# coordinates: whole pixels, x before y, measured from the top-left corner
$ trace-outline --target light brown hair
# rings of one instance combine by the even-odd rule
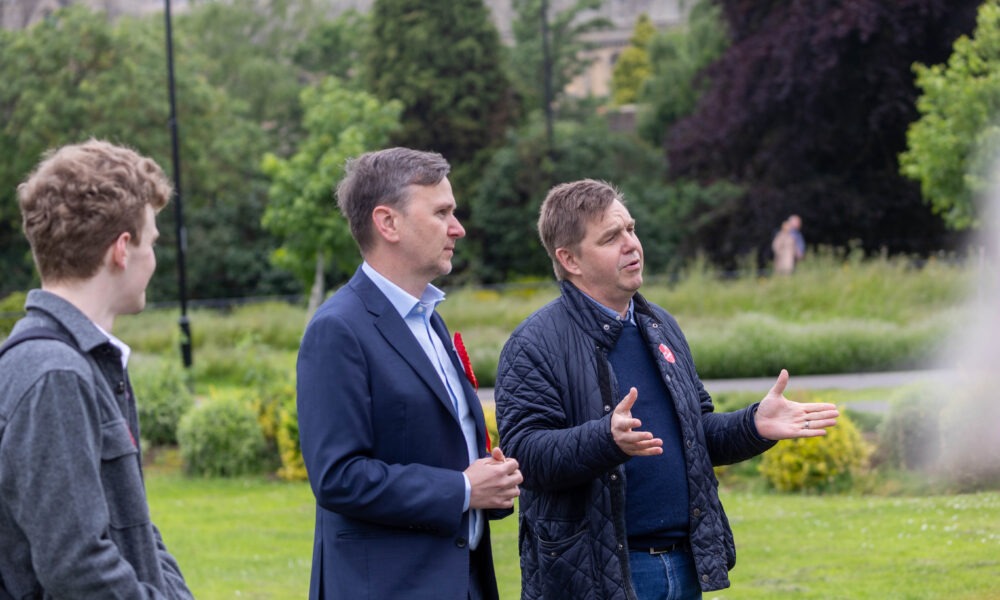
[[[552,261],[556,278],[561,281],[567,278],[569,274],[564,270],[556,255],[556,249],[563,248],[576,252],[585,235],[588,223],[595,218],[600,217],[616,199],[624,205],[624,198],[616,188],[607,182],[590,179],[585,179],[557,185],[551,189],[542,204],[538,224],[538,230],[541,241]]]
[[[46,153],[36,168],[17,189],[23,229],[31,248],[42,281],[58,281],[70,279],[86,279],[97,273],[107,248],[124,232],[130,233],[134,244],[139,244],[147,203],[157,212],[167,204],[173,189],[158,164],[128,148],[92,139],[81,144],[67,145]]]
[[[338,206],[348,222],[352,235],[363,254],[370,249],[374,239],[372,213],[377,206],[387,206],[405,211],[409,198],[407,189],[410,185],[433,186],[441,182],[450,171],[450,164],[438,153],[419,151],[401,147],[396,147],[363,154],[349,161],[345,168],[345,175],[338,185],[336,191]]]

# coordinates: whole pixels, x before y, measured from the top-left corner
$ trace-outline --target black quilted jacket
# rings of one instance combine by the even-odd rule
[[[495,393],[500,436],[505,453],[519,461],[524,478],[520,500],[519,541],[523,599],[635,599],[628,565],[624,515],[626,455],[615,445],[610,432],[610,414],[625,394],[618,386],[607,358],[621,331],[621,323],[601,311],[572,284],[562,282],[562,295],[526,319],[514,332],[501,353]],[[713,465],[731,464],[757,455],[774,444],[758,436],[752,419],[757,405],[732,413],[714,413],[711,400],[696,372],[688,345],[675,320],[666,311],[634,295],[635,319],[651,351],[656,353],[664,382],[675,402],[685,449],[690,501],[690,543],[703,591],[729,587],[728,571],[735,564],[735,549],[731,530],[718,497]],[[673,352],[675,363],[663,359],[661,344]]]

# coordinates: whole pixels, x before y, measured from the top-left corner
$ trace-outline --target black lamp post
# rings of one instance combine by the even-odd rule
[[[185,258],[187,242],[186,231],[184,226],[177,117],[176,110],[172,34],[171,1],[165,0],[165,16],[166,28],[165,32],[170,110],[169,124],[172,143],[172,160],[176,200],[174,204],[176,222],[177,266],[181,315],[178,322],[181,330],[181,339],[180,346],[184,368],[190,368],[192,364],[192,347],[190,327],[187,310]]]

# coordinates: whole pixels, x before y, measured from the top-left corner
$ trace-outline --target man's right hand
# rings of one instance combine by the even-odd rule
[[[655,438],[652,433],[644,431],[635,431],[641,425],[641,421],[632,417],[631,410],[637,398],[637,389],[632,387],[627,395],[616,407],[611,418],[611,431],[614,440],[621,450],[631,456],[652,456],[662,454],[663,439]]]
[[[473,462],[465,472],[471,485],[470,509],[508,509],[513,507],[514,500],[519,494],[518,486],[523,480],[517,461],[505,457],[499,447],[492,449],[492,455]]]

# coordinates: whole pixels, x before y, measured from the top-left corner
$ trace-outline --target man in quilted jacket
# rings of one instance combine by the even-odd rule
[[[781,439],[824,435],[840,416],[833,404],[798,404],[783,397],[789,374],[783,369],[771,391],[758,403],[737,412],[717,413],[695,370],[688,344],[672,316],[637,293],[642,283],[643,251],[621,193],[605,182],[582,180],[553,187],[542,205],[538,229],[561,286],[561,296],[531,315],[515,330],[501,353],[495,393],[500,434],[508,455],[519,461],[524,479],[520,503],[520,544],[523,599],[632,599],[701,598],[702,592],[729,587],[728,572],[736,561],[731,530],[719,499],[713,466],[738,462],[764,452]]]

